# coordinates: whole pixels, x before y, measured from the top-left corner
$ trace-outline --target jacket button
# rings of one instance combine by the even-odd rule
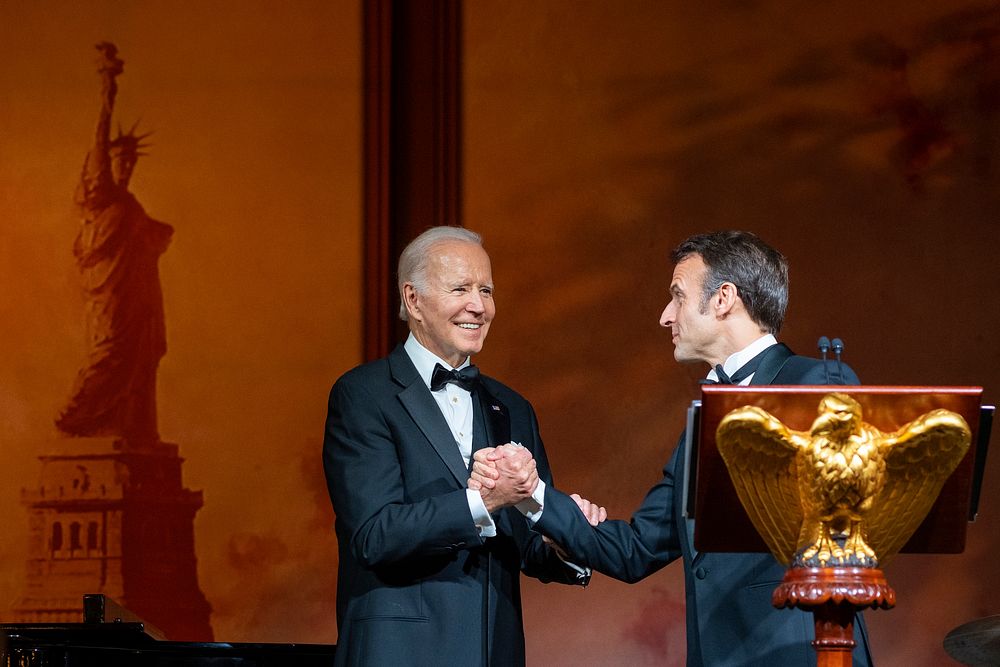
[[[695,571],[695,575],[700,581],[706,578],[708,571],[703,567],[698,567]]]

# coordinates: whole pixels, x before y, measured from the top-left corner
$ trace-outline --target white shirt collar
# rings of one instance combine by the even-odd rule
[[[740,368],[760,353],[769,347],[777,344],[777,340],[773,334],[766,334],[741,350],[729,356],[723,364],[723,369],[728,375],[732,375]],[[713,366],[707,375],[707,379],[714,382],[718,382],[718,376]]]
[[[425,385],[430,388],[432,375],[436,364],[441,364],[446,370],[451,370],[453,366],[425,348],[415,337],[411,332],[404,344],[404,348],[414,365]],[[470,365],[470,358],[468,357],[455,369],[460,369]]]

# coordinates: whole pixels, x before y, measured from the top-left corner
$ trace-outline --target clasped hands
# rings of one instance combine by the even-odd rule
[[[479,491],[486,507],[491,513],[503,507],[512,506],[530,497],[536,489],[539,479],[536,468],[536,463],[529,449],[515,443],[509,443],[495,448],[483,448],[473,453],[473,463],[468,488]],[[575,494],[570,495],[592,526],[596,526],[607,518],[607,510]]]

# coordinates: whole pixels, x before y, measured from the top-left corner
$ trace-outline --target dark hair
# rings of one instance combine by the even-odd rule
[[[692,255],[698,254],[705,263],[707,270],[702,293],[702,309],[706,306],[712,295],[726,282],[733,283],[752,320],[768,333],[777,333],[781,328],[788,300],[788,271],[786,257],[750,232],[732,230],[695,235],[682,242],[671,254],[671,260],[675,264]]]

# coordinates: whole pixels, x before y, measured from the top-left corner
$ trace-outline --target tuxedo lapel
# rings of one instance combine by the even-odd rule
[[[389,359],[391,372],[395,381],[405,387],[397,396],[407,412],[459,483],[464,487],[469,475],[456,442],[438,405],[417,372],[402,346],[398,346],[390,355]]]
[[[510,416],[507,407],[488,392],[484,387],[484,383],[480,382],[475,394],[479,401],[484,420],[487,436],[487,442],[482,446],[495,447],[510,442],[511,434]]]
[[[793,354],[791,350],[784,344],[779,343],[769,348],[762,359],[751,380],[750,385],[770,385],[785,363]]]

